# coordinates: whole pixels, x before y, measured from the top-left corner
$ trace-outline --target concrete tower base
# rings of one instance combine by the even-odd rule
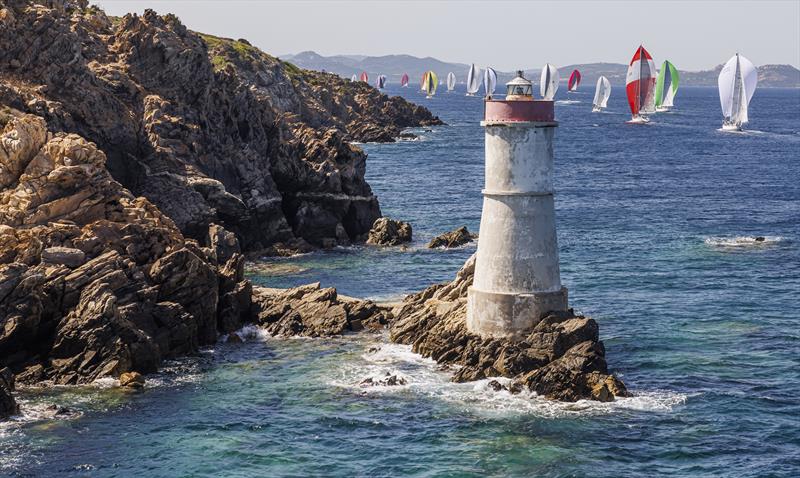
[[[548,312],[566,310],[568,306],[568,292],[564,286],[558,292],[510,293],[487,292],[471,287],[468,290],[468,303],[467,326],[469,330],[477,332],[482,336],[489,336],[497,338],[524,339]]]

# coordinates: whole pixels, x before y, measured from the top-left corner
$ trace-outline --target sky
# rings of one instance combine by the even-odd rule
[[[462,1],[408,0],[404,1],[256,0],[95,0],[108,14],[119,15],[151,8],[160,13],[175,13],[189,29],[235,39],[244,38],[269,54],[282,55],[312,50],[323,55],[350,54],[370,55],[407,54],[422,57],[430,56],[444,61],[490,65],[505,71],[536,67],[548,62],[560,65],[596,62],[628,63],[641,42],[658,63],[667,58],[680,69],[691,71],[709,69],[724,62],[738,51],[757,65],[788,64],[800,68],[800,0],[719,0],[511,1]]]

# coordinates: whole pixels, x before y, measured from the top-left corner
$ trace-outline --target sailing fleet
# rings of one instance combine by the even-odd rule
[[[669,60],[664,60],[658,71],[649,52],[641,44],[635,51],[627,69],[625,90],[631,113],[629,124],[649,124],[651,114],[672,111],[679,84],[679,71]],[[757,71],[753,63],[737,52],[723,67],[718,77],[718,86],[723,118],[722,131],[741,131],[744,124],[748,123],[748,108],[757,84]],[[497,72],[489,66],[482,71],[472,63],[466,75],[466,96],[475,96],[483,85],[485,99],[491,99],[495,92],[497,84]],[[540,79],[540,95],[543,100],[553,101],[560,84],[559,68],[547,62],[542,69]],[[601,112],[607,108],[612,89],[609,79],[601,75],[597,80],[592,105],[592,112]],[[435,97],[440,80],[434,71],[425,71],[420,81],[420,89],[429,98]],[[571,72],[567,82],[567,93],[577,93],[581,80],[581,72],[576,69]],[[455,72],[449,72],[446,77],[446,90],[449,94],[455,91],[457,80]],[[386,75],[378,75],[375,86],[379,89],[385,89],[387,79]],[[358,77],[354,74],[350,81],[368,82],[367,72],[362,72]],[[401,87],[409,87],[409,74],[402,74]]]

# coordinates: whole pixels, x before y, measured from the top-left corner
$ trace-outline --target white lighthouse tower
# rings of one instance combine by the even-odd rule
[[[485,185],[474,281],[468,292],[467,325],[471,332],[487,337],[522,338],[549,312],[567,310],[567,290],[561,285],[555,219],[553,188],[553,142],[555,127],[553,101],[533,100],[532,84],[519,72],[517,77],[507,84],[507,94],[505,100],[485,100],[485,115],[481,125],[485,127]]]

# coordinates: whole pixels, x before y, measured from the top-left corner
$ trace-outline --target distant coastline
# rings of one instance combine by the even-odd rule
[[[360,55],[347,55],[323,56],[311,51],[295,54],[283,55],[281,59],[306,69],[330,72],[348,78],[363,71],[367,72],[371,77],[378,74],[386,74],[390,83],[399,82],[402,74],[406,73],[411,77],[412,82],[428,70],[445,73],[451,71],[456,73],[459,83],[463,82],[469,65],[442,61],[431,57],[421,58],[409,55],[366,56]],[[627,64],[599,62],[592,63],[565,65],[556,64],[562,72],[569,72],[575,69],[580,70],[583,77],[583,82],[594,82],[601,75],[606,76],[613,86],[624,86]],[[800,88],[800,70],[788,64],[758,66],[759,76],[759,87],[777,87]],[[679,69],[682,86],[716,86],[719,73],[722,67],[721,63],[710,70],[696,71],[685,71]],[[514,76],[514,72],[498,72],[498,82],[509,81]],[[530,67],[524,71],[532,78],[538,78],[541,66]],[[562,81],[566,81],[568,75],[562,74]]]

